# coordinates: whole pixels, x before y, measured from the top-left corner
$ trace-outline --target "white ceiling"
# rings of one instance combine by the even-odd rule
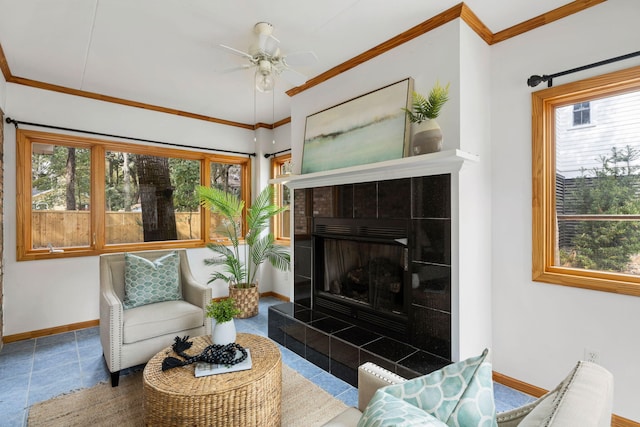
[[[274,98],[269,94],[257,94],[257,116],[254,121],[253,69],[226,73],[220,71],[244,64],[246,60],[218,47],[222,44],[246,51],[252,40],[254,24],[260,21],[270,22],[284,54],[301,51],[313,51],[320,60],[315,66],[296,69],[312,78],[399,34],[457,4],[460,0],[329,0],[315,1],[281,0],[0,0],[0,42],[12,75],[60,86],[247,124],[259,122],[271,123],[290,116],[288,90],[293,86],[280,78],[277,82]],[[494,33],[571,2],[567,0],[466,0],[466,4]]]

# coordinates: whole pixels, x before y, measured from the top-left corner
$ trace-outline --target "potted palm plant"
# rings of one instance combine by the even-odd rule
[[[227,344],[235,342],[236,338],[236,330],[233,318],[240,313],[233,298],[226,298],[224,299],[211,301],[206,307],[206,316],[212,318],[212,344]]]
[[[412,110],[404,109],[407,113],[410,121],[414,123],[413,134],[411,144],[411,155],[425,154],[442,150],[442,144],[443,136],[439,125],[435,119],[438,117],[443,106],[448,101],[449,89],[449,84],[443,87],[437,81],[427,97],[416,92],[413,92],[412,99]]]
[[[266,232],[272,217],[284,211],[288,207],[278,207],[274,202],[274,186],[265,187],[246,211],[246,231],[243,235],[242,214],[246,204],[235,195],[212,187],[198,186],[197,193],[201,204],[223,219],[219,229],[228,238],[229,242],[210,243],[206,246],[218,256],[204,260],[207,265],[221,267],[211,274],[208,284],[219,279],[224,280],[229,285],[229,296],[235,300],[240,312],[236,317],[243,318],[251,317],[258,314],[259,291],[258,290],[257,273],[261,264],[267,260],[275,267],[282,270],[288,270],[290,266],[290,255],[287,247],[276,244],[273,234]]]

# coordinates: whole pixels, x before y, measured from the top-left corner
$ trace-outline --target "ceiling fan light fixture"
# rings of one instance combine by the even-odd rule
[[[275,80],[274,75],[270,71],[266,72],[262,72],[260,68],[256,70],[255,77],[255,86],[257,90],[263,93],[268,93],[273,91],[275,84]]]

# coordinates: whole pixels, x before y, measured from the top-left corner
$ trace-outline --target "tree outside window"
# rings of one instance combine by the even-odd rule
[[[31,249],[37,249],[57,247],[87,246],[91,244],[90,234],[91,224],[90,219],[91,199],[90,176],[91,164],[90,149],[77,146],[35,143],[31,150],[31,223],[36,230],[44,230],[33,234]],[[73,234],[64,232],[68,228],[76,230]]]

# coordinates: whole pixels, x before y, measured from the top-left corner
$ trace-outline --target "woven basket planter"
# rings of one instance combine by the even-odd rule
[[[234,285],[229,286],[229,296],[235,300],[237,308],[241,311],[236,317],[239,318],[247,318],[255,316],[258,314],[259,306],[259,292],[257,284],[253,284],[248,288],[238,288]]]

